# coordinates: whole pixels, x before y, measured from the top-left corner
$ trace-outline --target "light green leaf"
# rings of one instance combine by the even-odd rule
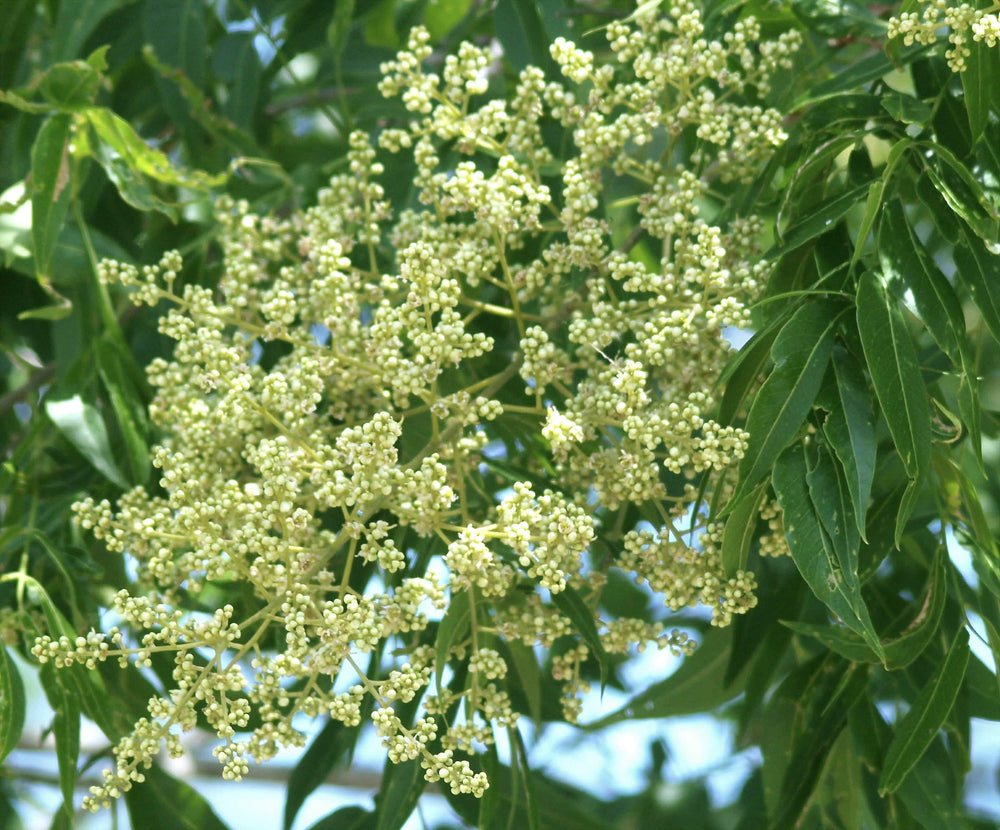
[[[39,90],[43,96],[52,106],[65,111],[74,111],[90,105],[96,96],[100,85],[101,73],[92,65],[84,61],[75,61],[54,65],[45,72],[39,83]]]
[[[968,630],[963,627],[954,640],[944,661],[938,666],[909,711],[896,728],[884,760],[878,790],[883,796],[898,789],[909,772],[915,766],[939,731],[950,712],[963,682],[970,655]]]
[[[444,37],[454,28],[458,25],[468,12],[472,5],[472,0],[429,0],[424,13],[424,22],[430,32],[432,40],[437,41]]]
[[[24,686],[16,664],[9,655],[5,647],[0,646],[0,763],[18,745],[24,726],[26,703]]]
[[[861,594],[857,574],[846,574],[839,561],[837,553],[817,514],[817,509],[810,497],[806,484],[808,469],[805,446],[798,444],[790,447],[781,454],[774,466],[772,482],[779,504],[783,511],[786,536],[793,561],[805,581],[816,596],[823,603],[852,630],[859,634],[878,656],[880,660],[884,658],[882,647]]]
[[[838,314],[828,302],[811,302],[799,309],[777,335],[772,348],[774,369],[757,394],[744,427],[749,434],[748,447],[740,463],[740,478],[736,498],[740,497],[766,477],[779,453],[791,442],[812,408],[824,375],[834,343],[834,335]]]
[[[859,228],[854,251],[851,261],[851,267],[858,261],[881,205],[884,193],[904,152],[910,147],[911,143],[908,139],[902,139],[894,144],[887,158],[886,165],[880,178],[871,184],[868,194],[864,213]]]
[[[878,400],[898,452],[909,477],[916,479],[926,471],[930,459],[931,437],[931,411],[925,384],[921,375],[913,342],[898,308],[887,292],[883,280],[873,273],[867,272],[860,278],[857,293],[857,322],[865,356]]]
[[[104,422],[96,408],[82,400],[78,394],[70,399],[45,402],[45,410],[49,417],[72,445],[99,471],[112,482],[120,487],[125,488],[128,484],[116,465],[110,446]]]

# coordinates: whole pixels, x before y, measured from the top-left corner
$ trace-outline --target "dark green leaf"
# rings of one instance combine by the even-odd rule
[[[828,411],[823,427],[824,434],[844,469],[846,482],[859,532],[864,539],[866,519],[875,469],[877,447],[871,401],[866,380],[856,360],[843,348],[838,347],[833,350],[831,369],[816,401]]]
[[[865,243],[880,209],[885,191],[903,154],[909,147],[911,143],[908,139],[902,139],[894,144],[887,159],[885,168],[880,178],[871,184],[868,194],[864,213],[859,227],[853,256],[851,261],[852,267],[859,259]]]
[[[866,202],[871,184],[867,182],[823,201],[808,208],[806,218],[802,219],[782,233],[779,242],[765,255],[770,259],[797,248],[806,242],[827,233],[857,205]]]
[[[598,661],[601,667],[602,689],[606,680],[606,671],[608,663],[608,659],[598,633],[594,612],[586,604],[575,589],[568,586],[561,591],[552,593],[552,600],[562,613],[568,617],[573,624],[574,630],[580,633],[593,655]]]
[[[374,830],[375,814],[359,806],[352,805],[337,809],[310,826],[307,830]]]
[[[41,667],[40,680],[48,701],[54,713],[52,730],[55,740],[55,751],[58,763],[60,787],[65,804],[72,804],[77,775],[77,765],[80,747],[80,704],[77,698],[77,691],[70,675],[60,671],[50,662]]]
[[[655,683],[632,699],[620,709],[584,727],[589,730],[600,729],[626,720],[663,718],[710,711],[736,697],[742,690],[743,673],[731,684],[725,684],[724,679],[732,638],[731,630],[712,628],[707,630],[694,654],[686,658],[679,668],[665,680]]]
[[[152,50],[158,61],[173,68],[197,89],[201,89],[205,84],[208,49],[205,22],[206,5],[200,0],[147,0],[142,13],[142,21],[144,41]],[[158,76],[156,82],[160,90],[162,103],[177,125],[183,126],[191,122],[189,107],[175,83]]]
[[[910,709],[896,728],[884,760],[878,791],[883,795],[897,790],[909,772],[917,763],[941,728],[951,710],[964,678],[970,655],[968,630],[963,627],[954,640],[944,661],[937,668]]]
[[[749,552],[757,528],[760,507],[766,493],[766,485],[762,484],[745,494],[734,506],[727,508],[727,515],[722,544],[722,562],[727,576],[734,577],[737,571],[745,569]]]
[[[926,170],[930,179],[941,195],[955,213],[962,218],[972,231],[989,244],[997,244],[1000,228],[1000,221],[996,208],[985,194],[982,184],[962,162],[945,145],[932,141],[921,141],[916,144],[926,156]]]
[[[255,114],[262,74],[261,64],[254,43],[255,36],[252,31],[230,32],[219,40],[213,51],[212,66],[214,75],[227,83],[227,96],[222,106],[222,113],[239,127],[250,127]]]
[[[818,599],[822,602],[851,629],[863,637],[866,643],[882,658],[882,648],[861,595],[857,574],[845,574],[838,560],[837,553],[817,514],[816,508],[805,486],[809,469],[804,446],[794,444],[782,453],[774,466],[772,481],[779,504],[783,510],[786,535],[792,558],[804,579]]]
[[[376,830],[399,830],[410,816],[427,784],[419,759],[396,764],[387,759],[381,787],[376,799]]]
[[[958,244],[954,249],[957,278],[967,286],[984,321],[995,339],[1000,340],[1000,256],[988,249],[979,238],[971,234],[965,234],[964,244]]]
[[[785,446],[792,441],[811,410],[824,376],[834,342],[835,325],[839,315],[828,302],[811,302],[799,309],[781,330],[773,344],[774,369],[757,394],[744,427],[749,434],[748,447],[740,463],[739,495],[744,494],[766,477],[774,461]]]
[[[452,648],[461,643],[470,629],[471,621],[470,599],[467,591],[458,591],[452,590],[449,605],[439,624],[435,646],[435,667],[438,689],[444,690],[443,674],[449,658]]]
[[[852,63],[850,67],[829,80],[814,87],[803,99],[796,103],[795,109],[807,103],[815,103],[844,91],[853,90],[880,79],[896,68],[889,56],[884,51],[877,51],[868,57]],[[929,47],[921,45],[916,45],[902,49],[899,58],[907,63]]]
[[[545,70],[548,80],[561,80],[557,66],[549,51],[550,39],[539,11],[539,5],[533,0],[498,0],[495,10],[494,24],[497,37],[504,51],[504,55],[516,71],[520,71],[530,64]]]
[[[332,51],[335,60],[340,60],[341,55],[347,43],[355,7],[355,0],[348,0],[337,3],[332,17],[327,29],[327,41]],[[432,38],[436,36],[431,29]]]
[[[834,549],[841,572],[850,592],[860,594],[860,583],[858,579],[858,558],[860,543],[860,534],[847,488],[832,452],[824,444],[816,443],[810,455],[810,462],[806,477],[809,495],[818,518]]]
[[[0,646],[0,762],[18,745],[23,730],[25,715],[25,689],[16,664],[9,655],[5,647]]]
[[[32,234],[36,272],[40,281],[49,281],[52,257],[71,197],[68,148],[72,125],[71,115],[58,114],[47,118],[38,134],[32,150],[31,178],[32,184]]]
[[[52,41],[53,61],[68,61],[80,56],[80,52],[89,36],[110,13],[135,1],[133,0],[74,0],[74,2],[64,2],[60,4]]]
[[[542,723],[542,692],[540,671],[537,657],[532,649],[527,645],[519,640],[511,640],[507,643],[515,671],[528,705],[528,713],[535,723]]]
[[[926,471],[930,457],[931,437],[931,412],[926,389],[918,365],[915,347],[898,308],[889,295],[883,282],[876,274],[867,271],[859,281],[857,296],[857,321],[862,344],[877,397],[899,455],[909,476],[915,479]]]
[[[316,788],[320,786],[340,760],[346,755],[357,735],[357,728],[348,728],[341,721],[330,720],[315,737],[309,747],[289,775],[286,791],[286,797],[284,813],[284,830],[290,830],[301,807],[306,799]]]
[[[965,105],[968,115],[973,144],[979,140],[985,131],[996,95],[996,88],[1000,83],[1000,57],[996,49],[981,41],[973,41],[965,44],[971,52],[965,61],[965,68],[961,75]]]
[[[45,409],[49,417],[70,443],[99,471],[112,482],[120,487],[125,488],[128,484],[116,465],[110,446],[104,422],[96,408],[84,402],[78,395],[68,399],[57,401],[46,400]]]
[[[229,830],[228,826],[215,814],[208,802],[187,784],[167,774],[155,764],[144,772],[145,781],[124,793],[132,827],[148,830]]]
[[[109,340],[103,339],[95,343],[95,355],[100,376],[110,399],[116,420],[125,442],[132,482],[136,484],[144,484],[149,477],[150,461],[144,404],[138,398],[121,362],[129,357],[121,355],[111,344]]]
[[[896,92],[894,93],[884,93],[881,99],[881,106],[895,119],[903,123],[923,125],[931,118],[934,112],[933,107],[917,98],[906,94]]]

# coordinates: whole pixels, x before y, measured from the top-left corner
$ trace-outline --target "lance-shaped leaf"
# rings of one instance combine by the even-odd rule
[[[7,652],[6,648],[0,646],[0,762],[18,745],[25,719],[26,703],[24,686],[16,665]]]
[[[471,605],[468,591],[457,591],[453,589],[451,593],[449,605],[439,625],[435,645],[435,670],[437,677],[437,684],[439,692],[444,691],[443,673],[453,647],[462,642],[471,626]]]
[[[78,395],[68,399],[59,401],[47,401],[45,407],[48,416],[67,439],[93,466],[115,484],[124,489],[129,484],[118,468],[112,453],[104,421],[96,408],[85,402]]]
[[[744,494],[766,477],[778,455],[793,439],[812,407],[824,376],[834,342],[834,334],[838,313],[828,302],[814,302],[806,304],[794,314],[778,335],[772,347],[774,369],[757,394],[748,416],[745,428],[749,434],[747,450],[740,464],[740,480],[736,497]]]
[[[951,710],[963,682],[970,655],[968,630],[963,627],[953,642],[944,661],[938,666],[909,711],[899,724],[886,753],[879,784],[879,790],[882,795],[896,791],[912,768],[916,765],[940,729]]]
[[[309,747],[289,775],[287,784],[283,826],[285,830],[290,830],[302,805],[310,794],[321,785],[340,760],[348,753],[357,737],[358,727],[348,727],[340,721],[330,720],[313,740]]]
[[[981,240],[973,234],[966,233],[961,243],[955,246],[954,251],[957,278],[967,286],[983,320],[996,340],[1000,340],[1000,257],[988,250]]]
[[[765,495],[766,488],[763,483],[745,495],[734,505],[728,509],[722,544],[722,561],[727,576],[734,577],[737,571],[745,568],[749,552],[759,519],[759,511]]]
[[[678,670],[664,680],[654,684],[633,698],[623,707],[593,723],[585,725],[586,729],[600,729],[613,724],[632,719],[654,719],[710,711],[737,696],[743,690],[746,674],[745,668],[733,683],[726,684],[724,679],[732,642],[731,629],[712,628],[706,631],[694,654],[686,658]]]
[[[579,632],[592,653],[598,661],[601,669],[602,692],[606,681],[606,674],[608,663],[608,658],[598,632],[594,614],[576,590],[570,587],[566,587],[561,591],[552,593],[552,600],[562,613],[568,617],[572,623],[575,631]]]
[[[877,397],[894,443],[909,477],[914,480],[925,472],[929,464],[931,444],[931,411],[926,388],[918,365],[915,347],[898,307],[878,275],[868,271],[860,278],[857,293],[857,322],[864,352]]]
[[[858,557],[860,545],[860,536],[850,498],[839,467],[835,461],[832,453],[824,444],[816,444],[806,477],[810,499],[822,526],[830,540],[837,557],[837,561],[851,592],[860,593],[860,582],[858,578]]]
[[[43,666],[40,672],[40,680],[49,703],[54,713],[52,724],[52,733],[55,739],[55,750],[58,764],[60,788],[66,805],[72,805],[77,776],[77,764],[80,748],[80,705],[75,684],[72,677],[67,673],[60,672],[50,663]]]
[[[44,288],[48,285],[52,258],[59,233],[62,228],[70,201],[68,144],[70,139],[72,122],[68,114],[56,114],[46,120],[39,132],[32,149],[31,183],[32,219],[32,235],[36,272]]]
[[[830,370],[817,398],[817,403],[828,411],[823,427],[824,435],[843,468],[857,526],[862,539],[866,539],[866,520],[876,462],[877,446],[872,405],[866,379],[856,360],[844,348],[836,347],[833,352]]]
[[[804,446],[794,445],[783,452],[775,464],[772,482],[779,504],[784,512],[784,525],[791,555],[800,573],[815,595],[849,628],[859,634],[880,658],[884,658],[882,648],[861,594],[857,573],[846,574],[840,564],[837,553],[817,514],[817,509],[806,487],[808,469]],[[830,502],[835,501],[837,497],[830,495]]]
[[[938,631],[947,596],[947,573],[942,557],[939,552],[916,614],[899,635],[883,641],[886,668],[892,670],[902,669],[911,664],[924,650]],[[834,652],[854,662],[879,662],[879,658],[860,636],[849,630],[792,621],[782,621],[783,625],[796,632],[817,640]]]

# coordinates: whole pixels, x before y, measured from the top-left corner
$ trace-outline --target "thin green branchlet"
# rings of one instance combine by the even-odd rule
[[[84,804],[95,810],[139,782],[158,752],[182,753],[181,735],[203,718],[221,739],[215,753],[228,780],[307,738],[292,720],[328,716],[353,727],[369,716],[393,761],[420,760],[428,780],[479,796],[489,783],[472,756],[520,717],[508,691],[510,648],[547,656],[569,721],[578,719],[592,647],[550,597],[573,590],[593,614],[606,654],[627,654],[651,645],[689,654],[696,644],[685,632],[598,609],[610,570],[649,586],[670,611],[703,604],[721,626],[756,604],[752,573],[724,574],[720,551],[722,526],[697,511],[699,475],[723,504],[748,436],[712,420],[714,383],[727,356],[726,326],[744,326],[768,271],[760,255],[761,221],[722,209],[714,184],[750,180],[784,139],[780,113],[756,103],[799,44],[795,32],[764,42],[754,19],[742,19],[719,39],[707,39],[695,4],[679,0],[664,17],[650,14],[608,26],[609,61],[560,39],[550,49],[565,78],[560,84],[529,66],[507,100],[485,98],[494,55],[465,43],[432,74],[430,35],[417,28],[398,57],[383,67],[382,93],[401,97],[412,118],[377,135],[351,134],[347,172],[332,179],[315,206],[279,220],[223,196],[215,205],[225,266],[217,291],[180,283],[183,263],[175,251],[145,269],[105,260],[101,280],[129,287],[136,304],[170,303],[159,329],[176,343],[171,359],[150,363],[159,489],[135,488],[113,505],[86,498],[74,506],[78,523],[137,564],[137,582],[113,598],[120,627],[75,639],[39,637],[33,652],[41,662],[148,666],[161,652],[174,656],[173,685],[155,697]],[[411,154],[419,206],[398,209],[385,196],[379,152]],[[607,183],[630,183],[639,228],[627,240],[614,237]],[[451,642],[430,636],[430,625],[458,603],[466,610]],[[775,535],[766,552],[782,553],[777,510],[764,504]],[[235,598],[210,615],[192,609],[221,594]],[[561,130],[566,138],[558,157],[550,135]],[[504,440],[505,457],[483,453]]]

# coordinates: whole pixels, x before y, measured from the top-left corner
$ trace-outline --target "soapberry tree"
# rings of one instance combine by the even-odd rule
[[[313,827],[402,828],[427,795],[447,801],[451,825],[475,827],[987,827],[1000,817],[988,779],[998,762],[973,752],[1000,716],[1000,588],[997,376],[1000,361],[1000,5],[913,1],[895,5],[757,0],[318,2],[311,0],[20,2],[0,27],[2,327],[0,530],[0,802],[12,828],[26,806],[19,757],[37,738],[24,729],[27,681],[43,690],[54,747],[55,827],[90,826],[124,801],[133,827],[227,826],[171,765],[204,749],[218,776],[245,787],[278,756],[298,758],[285,780],[284,828],[292,828],[306,799],[374,734],[382,770],[372,802],[339,807]],[[724,723],[743,772],[730,800],[709,799],[712,773],[678,778],[653,738],[645,791],[608,798],[564,781],[574,758],[540,770],[537,747],[561,723],[587,741],[636,722],[657,730],[693,713]],[[83,717],[95,723],[105,745],[80,747]]]

